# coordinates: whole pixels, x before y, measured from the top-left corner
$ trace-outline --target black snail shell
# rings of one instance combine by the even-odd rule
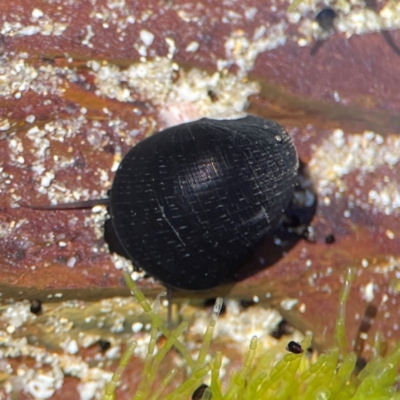
[[[252,250],[277,227],[284,211],[292,198],[297,174],[298,162],[296,151],[291,139],[281,126],[272,121],[253,116],[234,120],[214,120],[206,118],[167,129],[148,138],[132,148],[122,161],[116,173],[110,194],[110,211],[115,231],[122,245],[133,262],[168,286],[188,290],[202,290],[214,287],[233,274],[244,262]]]

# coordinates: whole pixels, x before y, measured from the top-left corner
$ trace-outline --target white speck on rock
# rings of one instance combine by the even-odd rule
[[[56,390],[62,386],[63,378],[62,372],[57,367],[57,373],[55,373],[54,369],[46,373],[39,371],[29,370],[26,382],[25,390],[30,394],[36,399],[47,399],[53,396]]]
[[[5,131],[9,129],[10,129],[11,126],[9,120],[7,119],[3,119],[1,120],[0,121],[0,131]]]
[[[257,13],[258,11],[256,7],[249,7],[251,8],[246,8],[245,13],[246,20],[247,19],[253,19]]]
[[[368,284],[361,288],[364,300],[367,302],[369,302],[373,301],[374,297],[374,284],[373,282],[369,282]]]
[[[52,181],[55,177],[55,174],[52,172],[48,171],[43,175],[45,176],[42,176],[40,185],[43,187],[49,187]]]
[[[69,354],[76,354],[78,351],[78,345],[76,341],[75,340],[71,340],[68,344],[66,349]]]
[[[33,9],[31,14],[33,19],[36,20],[44,16],[44,15],[43,11],[37,8],[35,8]]]
[[[137,333],[143,329],[143,323],[139,322],[136,322],[132,324],[132,331],[133,333]]]
[[[89,48],[93,48],[93,44],[89,42],[95,35],[93,29],[91,25],[87,25],[86,28],[87,33],[86,34],[85,38],[82,40],[82,44],[89,47]]]
[[[40,32],[40,30],[41,30],[39,26],[30,25],[25,27],[24,27],[19,30],[17,35],[16,36],[20,37],[27,36],[31,36],[36,34]]]
[[[186,51],[189,52],[196,52],[199,48],[199,43],[197,41],[193,41],[189,43],[186,47]]]
[[[171,60],[173,57],[175,53],[177,48],[176,45],[175,41],[172,38],[168,37],[164,39],[167,44],[168,48],[168,53],[167,58]]]
[[[146,46],[150,46],[153,42],[155,37],[154,34],[146,30],[141,30],[140,33],[140,37],[142,41]]]
[[[28,115],[25,119],[25,121],[29,123],[33,123],[35,120],[35,115]]]
[[[281,301],[280,305],[283,309],[288,311],[293,309],[293,308],[297,303],[298,305],[298,299],[295,299],[289,298]]]
[[[345,177],[355,171],[366,181],[368,175],[374,173],[379,168],[383,166],[394,169],[400,160],[400,137],[396,135],[388,135],[384,137],[375,132],[367,131],[360,134],[346,134],[340,129],[336,129],[324,140],[316,150],[309,164],[311,178],[320,196],[328,196],[333,193],[342,192],[347,189]],[[400,191],[397,180],[390,178],[372,181],[374,186],[368,190],[368,200],[367,205],[371,205],[388,215],[400,207]]]

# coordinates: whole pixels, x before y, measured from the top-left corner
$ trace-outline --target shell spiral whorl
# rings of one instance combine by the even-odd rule
[[[110,209],[114,228],[122,245],[134,263],[167,285],[175,288],[191,290],[202,290],[214,287],[227,278],[244,263],[249,254],[265,236],[271,235],[278,225],[284,210],[292,198],[297,175],[298,159],[292,140],[282,127],[272,121],[253,116],[234,120],[220,120],[204,119],[169,128],[148,138],[132,148],[122,161],[114,179],[110,195]]]

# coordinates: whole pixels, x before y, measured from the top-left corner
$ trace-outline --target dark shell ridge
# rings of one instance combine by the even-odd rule
[[[262,239],[273,232],[292,197],[298,169],[297,155],[290,136],[276,122],[252,116],[234,120],[220,120],[204,119],[170,128],[156,134],[133,147],[122,161],[114,179],[110,195],[110,207],[113,224],[121,243],[136,265],[171,287],[190,290],[204,290],[218,285],[242,265],[249,254]]]

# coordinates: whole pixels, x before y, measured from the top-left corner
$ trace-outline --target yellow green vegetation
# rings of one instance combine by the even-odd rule
[[[299,354],[290,353],[282,356],[278,362],[274,352],[268,350],[262,354],[257,353],[257,338],[253,337],[242,369],[233,374],[226,388],[222,388],[220,375],[221,369],[222,354],[217,352],[214,357],[207,357],[210,342],[222,303],[222,299],[217,299],[199,354],[194,360],[186,348],[180,341],[180,336],[187,326],[184,322],[171,332],[165,325],[157,313],[157,309],[153,310],[143,294],[136,286],[128,273],[124,274],[126,282],[146,313],[151,317],[152,323],[151,339],[146,357],[141,381],[133,399],[155,400],[160,398],[169,400],[190,399],[194,391],[204,380],[209,379],[211,383],[202,395],[201,400],[285,400],[326,400],[330,399],[341,400],[400,400],[400,393],[396,388],[399,378],[400,354],[400,344],[389,354],[384,357],[379,355],[380,343],[376,343],[376,355],[359,374],[355,372],[357,357],[355,353],[346,351],[347,345],[345,337],[345,307],[355,270],[349,269],[339,298],[339,313],[336,325],[337,346],[326,353],[313,357],[306,351]],[[157,387],[153,387],[160,363],[167,353],[173,346],[179,351],[185,361],[187,369],[191,371],[186,381],[167,395],[162,394],[168,392],[168,386],[176,374],[176,370],[172,370]],[[106,388],[103,400],[116,400],[115,391],[124,369],[128,364],[135,347],[134,341],[128,348],[122,358],[120,364],[111,381]],[[164,346],[156,354],[155,349],[156,339],[161,332],[167,338]],[[311,336],[306,336],[301,345],[304,350],[311,346]]]

